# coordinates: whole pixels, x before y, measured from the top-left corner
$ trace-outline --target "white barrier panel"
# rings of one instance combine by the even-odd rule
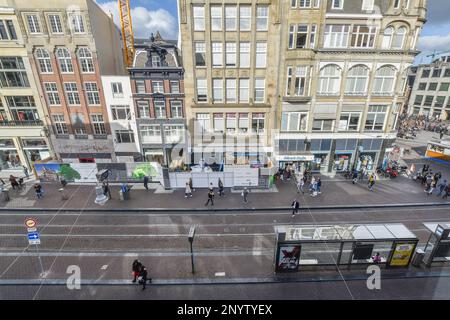
[[[258,168],[236,167],[232,169],[234,169],[234,186],[253,186],[257,187],[259,183],[259,170]]]

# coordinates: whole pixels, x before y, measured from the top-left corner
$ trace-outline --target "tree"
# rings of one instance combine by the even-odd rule
[[[63,176],[66,180],[71,181],[75,180],[76,179],[81,179],[81,176],[79,172],[74,169],[68,164],[62,164],[60,167],[59,174]]]

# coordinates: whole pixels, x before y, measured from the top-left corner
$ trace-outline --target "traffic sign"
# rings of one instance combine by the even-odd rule
[[[38,222],[34,219],[32,218],[28,218],[25,220],[25,224],[27,228],[32,228],[36,227],[37,223]]]
[[[35,232],[38,230],[35,228],[27,228],[27,232],[29,233],[31,232]]]
[[[29,240],[29,244],[32,245],[36,245],[41,244],[40,239],[36,239],[38,240]]]
[[[35,240],[39,239],[39,234],[36,230],[36,232],[29,232],[28,235],[28,239],[31,240]]]

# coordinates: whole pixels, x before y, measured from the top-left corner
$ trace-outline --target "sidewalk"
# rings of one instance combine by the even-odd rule
[[[350,180],[324,180],[322,186],[322,193],[316,197],[310,196],[306,191],[304,195],[298,193],[294,181],[278,181],[272,192],[250,192],[247,205],[243,203],[240,192],[234,192],[229,188],[225,188],[225,197],[220,197],[216,188],[215,193],[214,206],[204,206],[207,199],[207,189],[195,189],[192,198],[184,198],[184,189],[165,190],[160,186],[152,185],[150,190],[145,190],[142,185],[136,184],[131,190],[129,201],[119,201],[119,186],[114,185],[110,186],[112,199],[102,206],[95,204],[95,187],[91,185],[69,185],[65,188],[69,200],[62,200],[59,190],[60,184],[42,184],[45,198],[37,199],[31,182],[26,183],[25,188],[20,191],[10,190],[10,202],[0,202],[0,208],[17,209],[25,208],[44,209],[100,209],[104,210],[131,209],[135,210],[140,209],[149,210],[162,208],[167,209],[198,209],[202,210],[233,209],[271,209],[289,208],[294,199],[298,199],[302,207],[333,206],[383,205],[387,204],[436,203],[450,203],[434,195],[426,195],[421,184],[403,177],[395,178],[397,179],[377,181],[373,193],[368,190],[366,180],[353,185]]]

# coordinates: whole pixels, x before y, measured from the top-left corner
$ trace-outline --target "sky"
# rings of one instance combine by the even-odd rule
[[[155,33],[159,30],[163,38],[176,40],[178,32],[177,17],[177,0],[130,0],[133,29],[136,38],[149,38],[151,33]],[[423,29],[419,40],[418,49],[423,52],[415,58],[415,64],[420,63],[428,63],[432,58],[426,56],[435,52],[450,51],[450,0],[428,0],[428,6],[427,21]],[[117,0],[96,0],[106,12],[112,12],[117,25],[120,26],[118,7]]]

